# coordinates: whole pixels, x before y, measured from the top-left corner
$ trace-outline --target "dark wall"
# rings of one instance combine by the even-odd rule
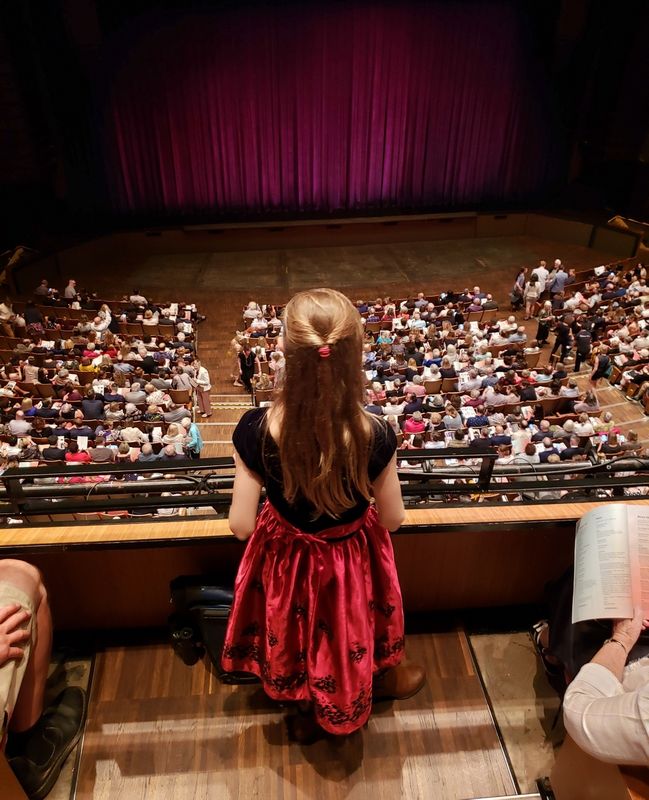
[[[571,131],[572,158],[569,178],[573,201],[614,213],[649,218],[649,175],[647,171],[649,151],[649,5],[643,0],[625,0],[614,4],[585,0],[563,0],[557,28],[555,59],[555,81],[566,126]]]

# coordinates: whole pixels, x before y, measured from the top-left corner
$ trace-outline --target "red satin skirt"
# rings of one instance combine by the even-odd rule
[[[318,723],[332,734],[348,734],[363,726],[371,712],[373,674],[400,662],[404,648],[404,629],[402,601],[389,532],[379,524],[375,510],[371,506],[359,520],[314,534],[304,533],[286,521],[267,500],[262,509],[240,565],[236,581],[234,601],[228,625],[222,661],[225,670],[244,670],[258,675],[268,696],[281,701],[312,701]]]

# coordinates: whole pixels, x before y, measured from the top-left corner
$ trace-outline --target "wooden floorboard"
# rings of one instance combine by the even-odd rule
[[[462,632],[410,636],[408,642],[409,659],[426,665],[428,681],[421,693],[406,701],[377,705],[366,729],[347,743],[325,741],[306,747],[288,742],[282,708],[268,700],[260,688],[223,686],[201,663],[191,668],[183,665],[167,646],[110,649],[98,655],[77,784],[77,800],[135,800],[233,798],[335,800],[342,798],[381,800],[440,798],[447,800],[504,795],[514,791],[513,781]]]

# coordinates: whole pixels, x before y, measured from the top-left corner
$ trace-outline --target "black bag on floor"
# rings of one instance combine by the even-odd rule
[[[188,665],[193,665],[207,653],[220,680],[227,684],[238,684],[255,683],[259,680],[255,675],[245,672],[225,672],[220,664],[225,637],[227,622],[233,599],[233,592],[231,588],[217,585],[204,576],[179,576],[170,583],[171,601],[175,609],[169,619],[171,643],[177,655]]]

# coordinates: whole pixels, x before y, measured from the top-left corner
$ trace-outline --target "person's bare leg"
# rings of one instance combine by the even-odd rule
[[[24,562],[11,559],[0,560],[0,580],[10,583],[28,595],[33,601],[35,612],[35,633],[27,666],[18,697],[10,722],[10,730],[18,732],[28,730],[37,722],[43,711],[43,701],[51,654],[52,640],[52,621],[46,591],[38,568]]]

